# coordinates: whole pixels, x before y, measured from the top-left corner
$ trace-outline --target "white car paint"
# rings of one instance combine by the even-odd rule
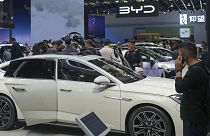
[[[174,80],[164,79],[160,78],[148,77],[140,81],[128,84],[124,84],[112,75],[87,61],[102,57],[92,56],[84,56],[52,55],[39,55],[19,59],[51,59],[51,60],[64,59],[78,61],[89,66],[116,83],[116,86],[105,88],[102,86],[92,83],[86,83],[82,82],[58,80],[56,75],[56,81],[19,79],[7,78],[0,80],[0,92],[7,95],[12,98],[16,104],[16,106],[20,108],[27,123],[27,125],[57,121],[75,123],[75,117],[86,112],[94,111],[111,129],[122,131],[125,131],[126,118],[129,111],[135,106],[147,103],[159,106],[166,111],[171,117],[175,127],[176,136],[182,136],[182,123],[179,114],[179,104],[170,98],[169,96],[176,94],[174,86]],[[15,92],[12,85],[14,85],[20,89],[26,85],[27,85],[26,91],[20,92]],[[106,97],[126,98],[132,100],[130,101],[108,99]],[[21,112],[18,112],[18,118],[21,117]],[[34,90],[39,87],[38,92]]]

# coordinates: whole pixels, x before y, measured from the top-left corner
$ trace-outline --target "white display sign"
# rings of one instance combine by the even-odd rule
[[[180,38],[189,38],[190,36],[190,28],[180,28]]]
[[[186,25],[189,23],[187,22],[192,23],[205,23],[205,15],[203,15],[195,16],[197,15],[189,16],[186,14],[180,14],[180,25]]]

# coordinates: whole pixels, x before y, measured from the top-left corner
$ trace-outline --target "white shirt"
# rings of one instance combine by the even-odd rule
[[[115,57],[114,50],[111,48],[107,46],[105,46],[100,50],[99,50],[101,54],[101,56],[112,60],[120,62],[121,61],[119,57],[119,59]]]

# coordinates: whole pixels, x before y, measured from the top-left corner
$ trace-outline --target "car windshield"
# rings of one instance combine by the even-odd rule
[[[89,62],[101,68],[110,74],[115,77],[122,82],[126,84],[126,83],[130,83],[135,82],[141,80],[145,78],[145,76],[136,74],[135,72],[128,68],[127,68],[120,64],[116,62],[103,58],[99,59],[90,60]]]
[[[151,48],[153,51],[163,56],[168,56],[172,57],[172,53],[169,51],[163,49],[157,48]]]

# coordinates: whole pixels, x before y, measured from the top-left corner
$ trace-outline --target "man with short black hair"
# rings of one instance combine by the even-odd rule
[[[93,41],[89,39],[85,41],[85,49],[83,53],[83,55],[97,55],[101,56],[100,52],[94,48],[96,47]]]
[[[48,48],[47,53],[48,54],[57,54],[58,52],[58,50],[57,50],[59,42],[57,41],[53,41],[52,43],[52,47],[50,48]]]
[[[125,56],[125,58],[128,62],[133,70],[135,70],[136,67],[140,67],[143,68],[142,57],[140,52],[135,45],[135,40],[132,39],[128,41],[128,51],[126,52],[124,58]]]
[[[100,50],[99,51],[102,57],[103,57],[119,62],[121,62],[121,60],[118,56],[118,59],[115,55],[114,49],[112,49],[110,43],[111,45],[111,41],[110,40],[106,40],[105,42],[104,40],[104,47]]]
[[[11,52],[11,60],[18,59],[16,58],[24,57],[23,52],[19,44],[17,43],[15,38],[11,38],[10,41],[11,45],[12,43]]]
[[[197,50],[196,46],[192,43],[184,43],[180,45],[179,50],[179,55],[176,61],[175,68],[176,66],[176,76],[175,85],[177,93],[183,93],[182,99],[181,102],[181,107],[180,109],[181,117],[183,120],[183,132],[184,136],[206,136],[207,134],[207,128],[209,120],[210,112],[210,102],[209,81],[209,77],[210,73],[206,66],[201,62],[197,59]],[[183,78],[182,75],[182,69],[186,66],[184,65],[188,65],[188,70],[185,76]]]

